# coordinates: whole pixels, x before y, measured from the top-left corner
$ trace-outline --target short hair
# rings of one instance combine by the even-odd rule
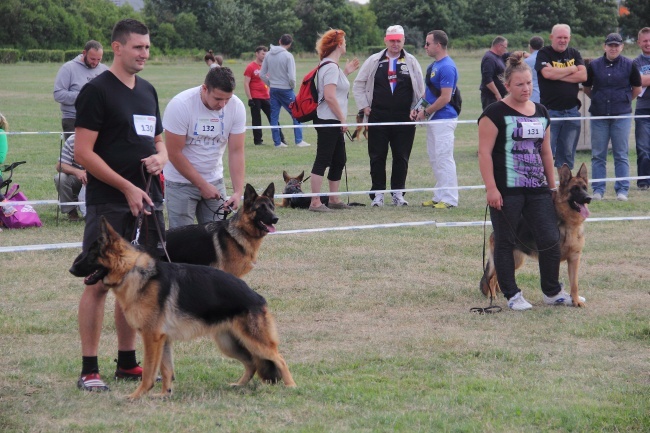
[[[542,37],[538,36],[534,36],[530,39],[529,43],[530,47],[535,50],[539,50],[543,47],[544,43],[544,41]]]
[[[84,51],[88,52],[92,49],[94,49],[98,51],[102,50],[103,52],[103,47],[101,43],[95,40],[90,40],[85,44],[84,49]]]
[[[259,46],[255,49],[255,53],[257,53],[261,51],[263,51],[267,52],[268,50],[267,46],[261,45]]]
[[[435,43],[439,43],[442,47],[446,49],[448,44],[448,37],[446,33],[444,31],[440,30],[432,30],[426,35],[433,35],[434,44]]]
[[[7,131],[9,125],[5,116],[1,113],[0,114],[0,129],[2,129],[5,131]]]
[[[124,45],[127,41],[130,35],[133,33],[141,35],[145,35],[149,34],[149,30],[146,25],[139,21],[134,19],[124,19],[116,23],[112,31],[111,42],[116,41]]]
[[[289,34],[285,34],[280,37],[280,43],[285,46],[289,45],[293,43],[293,37]]]
[[[638,34],[638,38],[640,38],[642,34],[650,33],[650,27],[645,27],[641,29]]]
[[[325,58],[331,54],[342,42],[345,36],[345,31],[338,29],[331,29],[327,31],[317,40],[315,48],[321,60]]]
[[[565,24],[557,23],[559,24],[556,24],[552,27],[551,34],[554,34],[556,30],[562,29],[566,29],[571,35],[571,29],[569,25]]]
[[[507,40],[505,37],[501,36],[498,36],[494,38],[492,42],[491,47],[495,47],[496,46],[507,42]]]
[[[532,73],[529,65],[524,61],[525,57],[523,51],[516,51],[511,54],[508,58],[506,62],[506,66],[504,74],[504,83],[509,84],[510,82],[512,73],[517,72],[524,72],[528,71]]]
[[[230,68],[226,67],[221,67],[217,68],[211,68],[207,74],[204,83],[208,90],[217,89],[227,93],[233,93],[236,85],[234,74]]]

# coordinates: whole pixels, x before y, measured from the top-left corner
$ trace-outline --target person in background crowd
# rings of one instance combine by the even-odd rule
[[[214,55],[213,50],[210,49],[206,54],[204,57],[204,60],[206,64],[209,68],[213,68],[222,67],[223,63],[223,57],[220,55]]]
[[[355,58],[346,62],[345,69],[341,69],[338,65],[341,56],[346,53],[346,46],[345,31],[332,29],[323,34],[316,44],[316,50],[319,54],[320,64],[324,64],[318,71],[317,78],[318,100],[323,102],[318,105],[316,118],[313,124],[345,124],[348,110],[348,93],[350,85],[347,76],[359,68],[359,60]],[[329,166],[328,178],[330,193],[338,192],[343,170],[346,164],[345,133],[347,126],[341,127],[316,127],[317,137],[316,157],[311,172],[311,189],[314,194],[320,194],[325,170]],[[338,195],[329,196],[329,201],[327,207],[321,202],[319,196],[313,196],[308,210],[316,212],[328,212],[332,209],[350,209],[349,205],[343,203]]]
[[[579,51],[569,46],[571,35],[570,27],[565,24],[556,24],[552,29],[550,36],[551,45],[543,47],[538,51],[535,66],[538,77],[541,103],[548,109],[551,118],[569,117],[578,119],[581,115],[579,110],[581,105],[578,98],[579,84],[587,80],[587,75],[583,60]],[[565,163],[573,170],[576,149],[580,134],[581,126],[580,119],[574,120],[558,120],[551,125],[551,147],[555,161],[555,167],[560,167]]]
[[[76,99],[82,87],[88,82],[108,69],[107,66],[101,63],[103,55],[103,46],[97,41],[91,40],[86,43],[82,53],[70,61],[65,63],[59,70],[55,79],[53,95],[55,101],[59,103],[62,114],[62,129],[64,133],[64,139],[66,139],[74,132],[76,115],[75,104]]]
[[[362,65],[353,84],[353,93],[358,110],[363,110],[368,123],[399,122],[409,122],[412,110],[424,92],[424,83],[421,66],[415,57],[404,50],[405,36],[403,26],[394,25],[387,28],[385,38],[386,49],[369,57]],[[371,191],[386,190],[386,163],[389,146],[392,154],[392,170],[390,184],[392,190],[404,189],[408,171],[408,165],[415,134],[415,125],[389,125],[385,126],[370,126],[368,130],[368,152],[370,161]],[[403,192],[395,191],[392,195],[392,203],[397,206],[405,206],[409,203],[403,198]],[[372,206],[378,207],[384,205],[384,193],[371,193]]]
[[[504,81],[508,94],[503,100],[490,105],[479,118],[479,167],[486,189],[486,197],[494,234],[494,263],[500,288],[507,300],[509,308],[520,311],[531,309],[532,305],[524,298],[515,278],[515,263],[513,251],[517,238],[513,227],[517,227],[523,217],[531,228],[538,248],[540,280],[544,303],[551,305],[572,305],[572,300],[559,281],[560,255],[559,231],[551,189],[555,189],[555,173],[549,137],[550,116],[545,107],[529,100],[532,90],[532,74],[530,68],[523,60],[523,52],[513,53],[507,62]]]
[[[611,33],[606,37],[603,47],[606,54],[591,61],[587,67],[587,80],[583,84],[584,93],[591,98],[590,112],[592,116],[616,116],[627,115],[632,112],[632,100],[641,93],[641,75],[631,60],[621,55],[624,47],[622,37],[616,33]],[[629,163],[628,158],[631,117],[621,118],[591,119],[590,124],[591,129],[592,175],[593,179],[602,179],[607,177],[606,165],[609,141],[611,141],[615,167],[615,177],[620,178],[629,177]],[[628,201],[629,180],[617,180],[614,185],[617,199],[621,201]],[[606,181],[592,182],[593,194],[592,199],[601,200],[606,192]]]
[[[539,36],[533,36],[529,42],[529,51],[530,55],[524,60],[534,72],[534,70],[537,57],[537,52],[542,48],[544,44],[544,40]],[[540,94],[538,80],[536,71],[532,74],[533,84],[533,92],[530,99],[531,101],[536,103],[540,103]]]
[[[650,93],[647,89],[650,85],[650,27],[644,27],[638,32],[637,44],[641,50],[641,54],[634,59],[634,63],[641,75],[642,90],[637,99],[635,115],[637,116],[650,115]],[[650,117],[635,119],[635,136],[637,156],[637,176],[650,176]],[[640,190],[647,191],[650,189],[650,178],[637,180],[637,185]]]
[[[261,116],[261,112],[264,112],[271,125],[271,112],[269,88],[260,78],[260,73],[264,58],[268,50],[265,46],[258,46],[255,51],[255,58],[246,68],[244,72],[244,88],[247,96],[251,114],[251,122],[252,126],[261,126],[262,122]],[[263,133],[261,129],[253,129],[254,145],[263,145]],[[283,144],[285,142],[284,135],[280,129],[280,139]]]
[[[481,61],[481,82],[480,86],[481,96],[481,100],[483,111],[491,103],[501,100],[506,94],[506,90],[503,81],[503,75],[505,68],[504,60],[507,56],[508,43],[507,39],[501,36],[496,36],[492,42],[491,47],[484,55]]]
[[[289,51],[293,42],[292,36],[288,34],[283,34],[280,39],[278,47],[271,44],[268,54],[265,56],[260,74],[260,78],[270,87],[271,121],[271,125],[275,126],[279,126],[279,118],[282,107],[291,115],[291,111],[289,107],[290,103],[295,101],[296,70],[294,57]],[[294,128],[295,143],[297,147],[307,147],[311,145],[304,141],[302,127]],[[280,148],[287,147],[287,144],[281,141],[280,128],[273,128],[272,133],[273,141],[276,148]],[[292,117],[293,125],[300,125],[299,121]]]
[[[448,38],[445,32],[441,30],[435,30],[428,33],[426,37],[425,49],[428,55],[433,58],[434,62],[430,64],[424,77],[426,90],[424,98],[430,105],[420,111],[411,113],[414,119],[420,121],[427,119],[431,121],[427,125],[427,150],[432,170],[437,181],[436,186],[432,199],[424,202],[422,206],[430,206],[436,209],[446,209],[458,206],[459,197],[455,162],[453,154],[454,148],[454,134],[457,124],[458,114],[450,103],[453,94],[456,90],[459,78],[458,71],[454,62],[449,56],[447,50]]]
[[[81,190],[87,183],[87,174],[85,169],[74,160],[74,152],[75,134],[73,134],[66,140],[62,149],[60,157],[55,166],[57,173],[54,177],[54,183],[59,195],[59,201],[62,203],[81,201]],[[60,205],[61,211],[67,215],[69,221],[76,222],[81,220],[76,205]]]

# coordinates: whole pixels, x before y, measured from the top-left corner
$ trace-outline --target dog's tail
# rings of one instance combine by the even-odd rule
[[[259,359],[258,357],[255,361],[257,373],[259,377],[263,382],[268,383],[274,384],[280,382],[282,376],[280,371],[272,361],[265,359]]]

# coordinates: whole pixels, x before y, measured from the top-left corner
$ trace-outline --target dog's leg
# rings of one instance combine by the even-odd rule
[[[142,380],[138,388],[127,397],[132,400],[140,398],[146,393],[153,388],[155,382],[155,378],[160,368],[166,336],[153,331],[141,331],[144,349],[144,362]]]
[[[243,346],[239,342],[229,331],[222,331],[215,335],[214,339],[222,353],[227,356],[240,361],[244,365],[245,369],[244,373],[238,381],[229,385],[234,386],[244,386],[252,379],[256,372],[256,367],[253,359],[249,351]]]
[[[172,344],[170,340],[166,338],[163,348],[162,356],[162,360],[160,366],[160,370],[162,377],[162,388],[161,393],[157,395],[157,397],[166,398],[172,395],[173,366],[173,361]]]
[[[574,253],[568,257],[567,261],[569,278],[571,289],[570,293],[574,307],[583,307],[586,305],[579,300],[578,279],[578,274],[580,262],[581,253]]]

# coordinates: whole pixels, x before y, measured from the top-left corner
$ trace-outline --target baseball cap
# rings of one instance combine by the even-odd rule
[[[398,25],[394,25],[387,28],[385,38],[387,40],[393,40],[402,39],[404,36],[404,30],[402,26]]]
[[[611,44],[615,44],[619,45],[623,43],[622,37],[617,33],[610,33],[606,38],[605,43],[606,45]]]

